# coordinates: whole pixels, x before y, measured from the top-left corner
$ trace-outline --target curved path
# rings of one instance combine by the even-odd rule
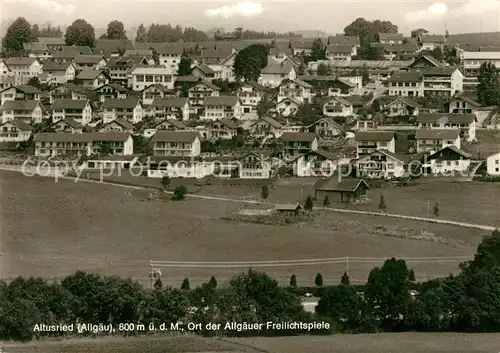
[[[432,218],[419,217],[396,214],[381,212],[360,211],[356,210],[342,209],[319,207],[314,207],[315,210],[323,210],[327,211],[344,213],[368,215],[404,219],[420,221],[432,223],[453,225],[462,227],[493,231],[499,228],[493,226],[470,223]],[[233,199],[224,197],[208,196],[192,194],[188,194],[188,198],[194,198],[220,201],[264,205],[275,206],[278,204],[265,201],[257,200],[249,200]],[[111,182],[80,178],[77,182],[82,182],[102,184],[116,186],[124,188],[139,190],[145,190],[152,189],[148,187],[127,185]],[[42,176],[74,181],[76,182],[74,177],[70,177],[53,173],[49,175],[40,175]],[[0,170],[21,172],[21,167],[10,167],[0,166]],[[162,191],[167,194],[172,194],[174,192]]]

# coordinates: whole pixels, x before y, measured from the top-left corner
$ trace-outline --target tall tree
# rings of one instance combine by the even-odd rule
[[[365,300],[370,306],[376,318],[381,321],[383,327],[390,330],[397,329],[408,312],[411,300],[410,289],[410,270],[407,266],[405,261],[393,258],[385,261],[383,267],[377,267],[371,270],[369,276],[365,289]]]
[[[66,45],[88,46],[92,48],[95,46],[95,32],[94,27],[83,19],[76,19],[66,30],[65,39]]]
[[[38,25],[36,24],[35,23],[32,27],[32,34],[34,38],[38,38],[40,35],[40,30]]]
[[[50,24],[40,30],[40,37],[60,38],[64,35],[63,34],[59,26],[57,27],[52,27]]]
[[[362,78],[362,85],[365,86],[370,82],[370,76],[369,71],[366,65],[367,64],[363,65]]]
[[[127,37],[123,22],[117,20],[113,20],[108,24],[106,34],[106,39],[114,40],[123,39],[127,39]]]
[[[2,45],[8,55],[13,56],[18,56],[22,54],[24,50],[24,44],[31,42],[36,40],[30,24],[26,19],[22,17],[18,17],[8,28],[5,35],[3,39]]]
[[[322,63],[319,65],[318,66],[317,71],[317,75],[322,76],[326,76],[331,75],[332,72],[330,66],[326,64]]]
[[[398,33],[398,27],[389,21],[377,20],[373,21],[369,21],[364,18],[358,18],[350,24],[344,28],[345,35],[350,36],[359,36],[360,40],[360,50],[358,55],[365,59],[370,59],[370,43],[377,41],[377,33]]]
[[[316,277],[315,278],[315,285],[318,287],[322,287],[324,283],[323,282],[323,275],[322,277],[321,273],[317,273]]]
[[[246,81],[255,82],[259,79],[261,70],[268,65],[268,53],[269,51],[267,46],[260,44],[252,44],[239,52],[236,56],[234,64],[234,72],[237,79],[245,79]]]
[[[326,60],[326,49],[324,44],[321,38],[315,38],[312,44],[311,54],[309,58],[310,61]]]
[[[180,76],[187,76],[191,74],[192,70],[191,66],[192,64],[191,56],[187,55],[188,54],[183,53],[181,57],[179,65],[177,74]]]
[[[500,77],[498,72],[494,64],[490,62],[484,62],[480,67],[478,76],[477,97],[478,102],[485,106],[500,105]]]
[[[135,41],[136,42],[144,43],[147,42],[147,32],[145,27],[143,23],[141,23],[137,29]]]

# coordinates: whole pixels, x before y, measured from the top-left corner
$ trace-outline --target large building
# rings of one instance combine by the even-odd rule
[[[483,49],[485,51],[461,51],[460,56],[464,74],[464,91],[474,91],[478,83],[478,75],[480,66],[485,62],[489,62],[494,64],[498,71],[500,68],[500,48],[495,51]]]

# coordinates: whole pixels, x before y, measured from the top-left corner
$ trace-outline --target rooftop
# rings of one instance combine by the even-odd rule
[[[186,142],[191,143],[198,137],[199,139],[199,133],[192,131],[172,131],[158,130],[151,139],[151,141],[180,142]]]

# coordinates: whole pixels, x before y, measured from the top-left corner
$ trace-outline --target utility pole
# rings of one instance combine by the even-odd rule
[[[348,276],[349,276],[348,271],[349,273],[349,259],[350,258],[346,257],[346,264],[345,271],[347,275]]]

